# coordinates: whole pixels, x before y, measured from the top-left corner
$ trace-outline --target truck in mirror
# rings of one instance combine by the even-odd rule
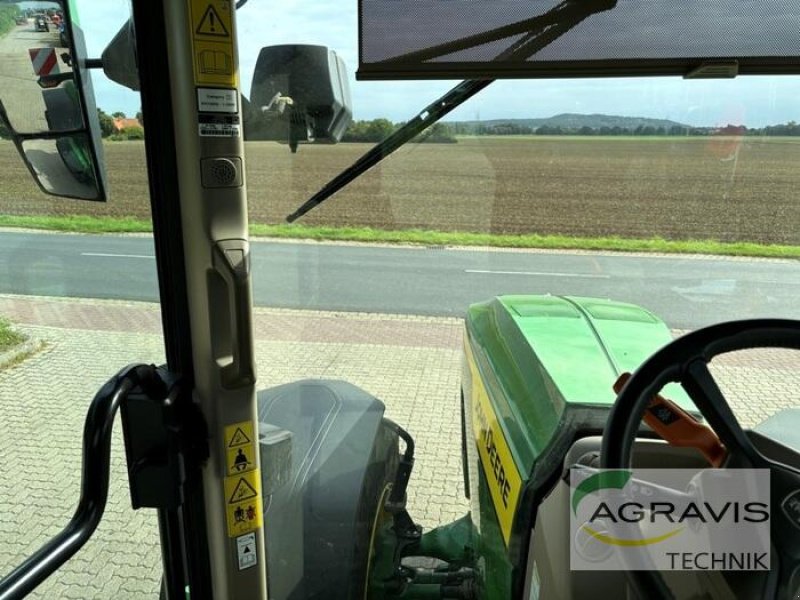
[[[86,52],[83,34],[71,18],[69,2],[59,0],[9,5],[16,12],[15,27],[5,36],[0,52],[0,121],[6,126],[19,153],[42,190],[51,195],[88,200],[103,201],[107,198],[100,129],[90,77],[86,65]]]

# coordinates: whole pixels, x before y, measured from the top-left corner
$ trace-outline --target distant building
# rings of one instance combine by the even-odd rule
[[[116,131],[121,131],[128,128],[135,127],[142,127],[138,120],[134,118],[116,118],[113,120]]]

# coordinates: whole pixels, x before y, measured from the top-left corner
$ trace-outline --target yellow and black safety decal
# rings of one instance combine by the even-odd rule
[[[257,466],[256,457],[256,447],[253,423],[248,421],[225,427],[226,475],[231,476],[255,470]]]
[[[236,537],[256,530],[262,526],[262,505],[260,479],[260,470],[257,469],[244,474],[225,478],[224,487],[228,533],[229,537]]]
[[[197,86],[207,86],[237,88],[238,78],[233,35],[233,3],[228,0],[189,0],[193,55],[194,80]]]
[[[506,439],[483,383],[468,341],[465,339],[465,351],[471,375],[471,412],[474,437],[478,448],[481,464],[486,478],[505,544],[509,543],[514,516],[522,485],[522,480]]]
[[[250,420],[226,426],[224,432],[224,446],[226,458],[226,476],[224,480],[224,490],[228,533],[230,537],[237,537],[255,530],[262,526],[262,505],[260,481],[260,473],[256,457],[257,448],[254,423]]]

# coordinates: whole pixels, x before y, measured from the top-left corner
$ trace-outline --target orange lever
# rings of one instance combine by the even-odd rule
[[[714,467],[720,467],[726,456],[726,450],[716,434],[709,426],[696,420],[674,402],[659,395],[655,395],[644,415],[644,421],[651,428],[663,439],[673,446],[686,447],[693,447],[700,451]],[[618,395],[630,377],[630,373],[622,373],[614,384],[613,389]]]

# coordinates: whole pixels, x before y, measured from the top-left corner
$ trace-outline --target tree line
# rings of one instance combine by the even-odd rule
[[[666,126],[640,125],[635,127],[607,126],[593,127],[586,125],[579,127],[569,127],[557,125],[541,125],[536,127],[513,122],[486,125],[471,123],[454,123],[440,122],[435,124],[420,135],[415,141],[425,142],[456,143],[458,136],[471,135],[511,136],[516,135],[543,135],[548,136],[567,135],[590,136],[665,136],[682,137],[724,135],[739,136],[800,136],[800,124],[790,120],[788,123],[757,128],[729,124],[722,127],[695,127],[679,125]],[[382,141],[405,123],[394,123],[384,118],[369,120],[356,120],[351,123],[342,139],[343,142],[359,142],[376,143]]]
[[[100,125],[101,135],[103,138],[107,138],[113,141],[136,140],[140,140],[144,139],[143,117],[141,111],[137,112],[135,118],[139,125],[137,126],[131,126],[118,130],[114,123],[114,119],[124,119],[128,118],[125,113],[121,111],[117,111],[110,114],[105,113],[102,109],[98,108],[97,111]]]
[[[394,123],[384,118],[369,120],[355,120],[351,122],[342,138],[341,142],[356,142],[377,143],[383,140],[406,123]],[[457,143],[456,135],[448,123],[437,122],[417,136],[411,141],[426,143]]]
[[[129,127],[119,131],[114,124],[114,119],[119,118],[127,118],[124,112],[119,111],[115,112],[110,115],[98,108],[97,111],[100,127],[102,137],[111,139],[115,141],[133,139],[144,139],[143,122],[141,116],[141,112],[137,113],[136,118],[140,126]],[[11,132],[4,123],[0,121],[0,138],[7,139],[11,138]]]
[[[0,37],[3,36],[10,31],[16,26],[15,20],[20,14],[19,7],[15,4],[10,5],[0,6]]]
[[[618,136],[672,136],[677,137],[727,135],[732,136],[800,136],[800,124],[790,120],[788,123],[757,128],[750,128],[746,126],[729,124],[722,127],[698,127],[675,125],[669,127],[648,125],[639,125],[634,128],[618,126],[607,126],[593,127],[586,125],[579,127],[569,127],[554,125],[529,126],[511,122],[488,125],[461,124],[450,124],[448,133],[452,135],[539,135]]]
[[[783,124],[772,125],[761,128],[751,128],[741,125],[727,125],[723,127],[694,127],[675,125],[669,127],[645,125],[629,128],[618,126],[603,126],[595,128],[588,126],[576,128],[546,125],[534,127],[512,122],[487,125],[468,123],[457,123],[437,122],[412,141],[426,143],[457,143],[457,136],[470,135],[545,135],[549,136],[566,135],[591,136],[709,136],[716,135],[777,137],[782,136],[800,136],[800,124],[792,120]],[[369,120],[356,120],[351,123],[342,138],[342,142],[379,143],[406,123],[396,123],[384,118]],[[114,140],[144,139],[142,112],[137,112],[135,118],[140,125],[118,131],[113,123],[115,118],[127,118],[124,112],[119,111],[108,114],[98,108],[98,115],[102,137]],[[10,138],[11,134],[4,125],[0,122],[0,138]]]

